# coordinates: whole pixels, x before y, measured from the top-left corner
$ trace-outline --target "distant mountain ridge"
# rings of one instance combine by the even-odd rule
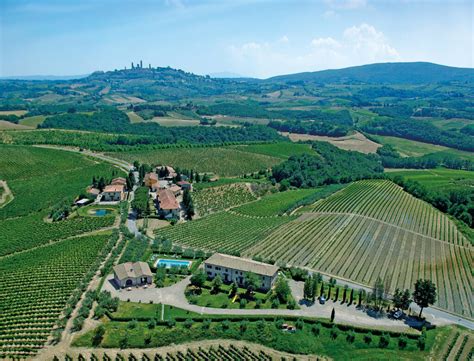
[[[352,83],[356,82],[365,83],[390,84],[412,84],[433,83],[457,81],[464,82],[474,82],[474,68],[460,68],[447,66],[426,62],[399,62],[397,63],[380,63],[357,66],[339,69],[335,69],[312,72],[306,72],[277,76],[266,79],[267,82],[285,82],[283,83],[298,82],[333,83]]]

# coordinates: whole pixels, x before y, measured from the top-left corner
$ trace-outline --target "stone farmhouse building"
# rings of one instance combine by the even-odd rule
[[[217,253],[216,253],[204,262],[204,269],[209,279],[212,279],[218,275],[219,275],[225,283],[230,283],[235,281],[239,286],[245,287],[245,275],[249,272],[253,273],[260,277],[261,281],[260,289],[267,291],[272,287],[277,277],[279,268],[277,266],[238,257]]]
[[[114,280],[117,286],[121,288],[134,286],[141,285],[151,284],[153,279],[153,275],[148,264],[144,262],[128,262],[121,264],[117,265],[113,268],[114,274]]]
[[[158,213],[165,218],[180,218],[180,205],[172,191],[168,189],[163,189],[158,191],[157,200],[157,205]]]
[[[148,187],[151,187],[158,182],[158,176],[156,173],[152,172],[148,173],[146,173],[143,179],[144,185]]]
[[[105,201],[109,202],[116,201],[121,201],[125,198],[124,185],[107,185],[102,193],[102,196],[101,201]]]

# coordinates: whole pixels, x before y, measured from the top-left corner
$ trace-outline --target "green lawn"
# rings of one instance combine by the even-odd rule
[[[157,318],[159,321],[161,318],[163,304],[159,304],[127,302],[120,301],[117,311],[111,314],[114,320],[123,319],[137,319],[139,320]],[[180,317],[184,318],[191,317],[196,317],[200,314],[167,305],[164,305],[164,320],[173,319]]]
[[[189,302],[203,307],[222,308],[237,309],[241,308],[250,309],[255,309],[257,304],[257,300],[259,300],[261,309],[268,309],[272,308],[272,304],[270,300],[270,296],[271,295],[259,292],[255,292],[253,300],[247,300],[245,307],[241,307],[240,300],[245,298],[246,289],[242,288],[238,288],[237,297],[233,298],[229,297],[231,285],[221,285],[220,292],[216,293],[211,292],[211,282],[207,281],[200,294],[194,294],[191,287],[187,288],[186,296]],[[278,309],[287,309],[287,304],[280,304]]]
[[[337,360],[356,360],[379,359],[393,360],[397,359],[414,360],[423,360],[428,356],[439,330],[432,330],[427,332],[426,345],[423,351],[419,349],[416,335],[406,339],[406,347],[399,346],[400,335],[396,334],[386,336],[389,344],[382,345],[380,332],[373,331],[373,335],[365,330],[360,329],[355,332],[342,326],[333,326],[329,323],[307,320],[298,323],[292,318],[277,321],[252,318],[242,321],[238,317],[227,321],[205,321],[201,319],[193,322],[181,322],[149,328],[146,322],[131,323],[123,322],[110,322],[104,323],[105,335],[98,346],[108,348],[132,348],[159,347],[202,340],[217,339],[228,339],[243,340],[261,344],[277,350],[298,354],[318,354],[328,356]],[[73,342],[73,346],[86,347],[92,347],[93,330],[77,337]],[[280,328],[283,322],[301,327],[294,333],[285,332]]]

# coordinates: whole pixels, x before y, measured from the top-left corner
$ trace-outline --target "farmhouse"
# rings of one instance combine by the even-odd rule
[[[95,198],[100,194],[100,190],[91,186],[87,188],[86,193],[92,197]]]
[[[156,173],[152,172],[148,173],[146,173],[144,177],[144,185],[148,187],[152,187],[154,184],[158,182],[158,176]]]
[[[176,198],[173,193],[168,189],[159,190],[157,197],[158,206],[157,207],[160,215],[166,218],[179,218],[179,214],[180,208],[179,204]]]
[[[120,288],[134,286],[138,285],[151,284],[153,275],[150,269],[148,264],[144,262],[127,262],[122,264],[117,265],[113,268],[114,274],[114,280]]]
[[[262,282],[260,288],[263,290],[269,290],[272,286],[278,274],[278,267],[276,266],[242,258],[218,253],[216,253],[204,262],[204,267],[208,277],[212,279],[218,275],[219,275],[225,283],[236,282],[241,286],[245,286],[245,274],[249,272],[253,273],[260,277]]]
[[[167,180],[171,180],[178,175],[177,174],[177,173],[174,168],[173,168],[169,166],[160,166],[156,167],[156,172],[161,176],[159,177]]]
[[[122,185],[107,185],[104,189],[102,196],[101,201],[122,201],[124,198],[124,186]]]

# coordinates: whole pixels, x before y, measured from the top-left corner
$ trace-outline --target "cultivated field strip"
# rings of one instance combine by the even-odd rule
[[[426,203],[405,192],[397,185],[387,180],[365,180],[354,183],[324,200],[317,203],[312,208],[312,212],[327,213],[357,214],[375,219],[427,236],[462,246],[470,243],[463,234],[459,232],[455,224],[445,215]]]
[[[14,255],[0,260],[0,287],[3,291],[0,295],[0,358],[32,356],[43,347],[68,299],[83,277],[91,268],[109,238],[107,235],[76,238],[56,243],[50,246],[27,251],[19,255]]]
[[[284,262],[290,265],[302,266],[339,276],[371,287],[379,276],[389,283],[392,291],[397,287],[404,288],[412,288],[417,278],[427,278],[436,283],[439,295],[438,306],[452,312],[470,317],[474,314],[473,289],[474,280],[472,275],[473,253],[472,247],[453,244],[428,237],[376,220],[357,215],[325,214],[305,214],[298,219],[281,226],[260,242],[245,252],[247,256],[257,255],[265,258]]]
[[[238,253],[247,249],[263,238],[276,228],[285,223],[295,219],[295,217],[254,217],[243,215],[233,212],[226,212],[224,211],[193,221],[170,227],[163,228],[156,231],[157,235],[168,239],[176,243],[189,247],[194,247],[214,251],[220,251],[230,253]]]

